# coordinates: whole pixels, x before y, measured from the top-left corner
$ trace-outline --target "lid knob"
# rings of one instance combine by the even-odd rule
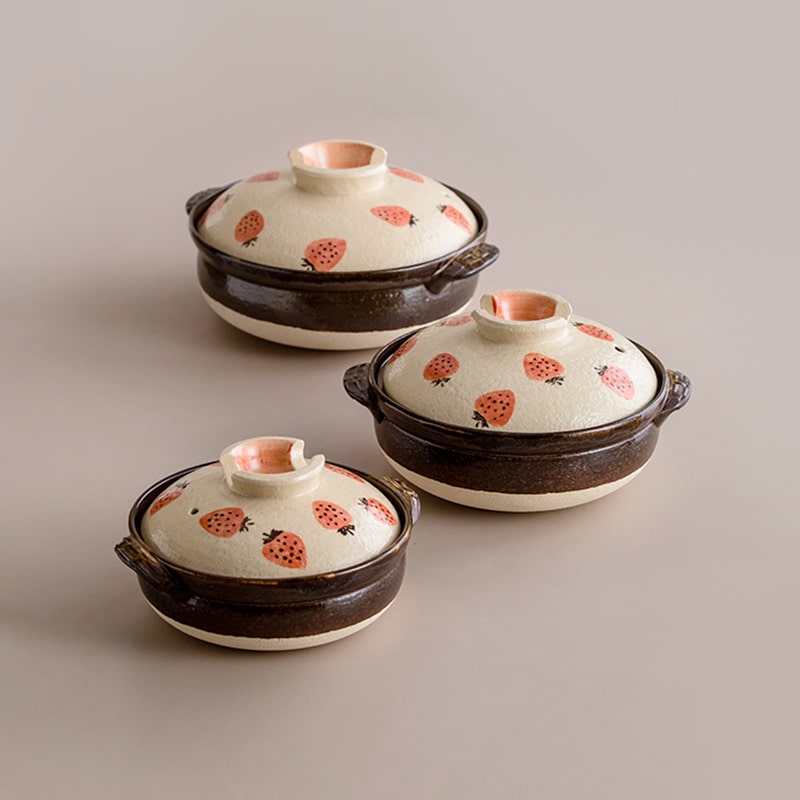
[[[473,314],[479,334],[493,341],[509,341],[518,339],[542,341],[549,341],[561,338],[567,334],[569,319],[572,313],[572,307],[563,297],[551,293],[529,290],[515,290],[484,295],[480,301],[480,306]]]
[[[311,143],[290,151],[289,157],[297,187],[311,193],[326,195],[348,195],[375,190],[383,185],[387,171],[387,151],[383,148],[365,142],[342,140],[330,140]]]
[[[230,446],[221,453],[220,460],[227,484],[232,491],[242,495],[279,498],[297,496],[312,491],[318,486],[325,461],[323,455],[316,455],[308,460],[303,455],[304,441],[288,437],[265,436],[243,440]]]

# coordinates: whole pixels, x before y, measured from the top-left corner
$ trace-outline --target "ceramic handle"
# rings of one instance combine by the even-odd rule
[[[374,479],[388,489],[393,489],[403,495],[410,505],[411,524],[416,524],[420,515],[421,506],[420,499],[416,491],[407,483],[401,479],[390,476],[381,476]]]
[[[195,208],[200,204],[211,198],[222,191],[224,187],[216,187],[203,190],[195,193],[187,200],[185,206],[187,215],[191,215]]]
[[[115,546],[115,551],[122,562],[158,589],[174,592],[180,585],[177,576],[152,555],[141,543],[129,536],[127,536]]]
[[[691,382],[687,375],[680,372],[668,369],[669,387],[666,399],[660,413],[654,422],[658,427],[666,420],[669,415],[683,407],[689,400],[691,393]]]
[[[427,289],[433,294],[438,294],[451,282],[468,278],[476,274],[493,263],[499,257],[499,250],[496,246],[485,243],[480,243],[450,260],[438,270],[434,274],[425,284]]]
[[[349,368],[345,373],[343,380],[344,387],[348,395],[353,399],[370,410],[376,422],[381,422],[384,417],[377,405],[374,401],[369,388],[369,370],[370,366],[367,362]]]
[[[372,404],[370,399],[368,377],[369,363],[363,363],[351,367],[346,370],[343,380],[344,387],[348,395],[362,405],[371,410]]]

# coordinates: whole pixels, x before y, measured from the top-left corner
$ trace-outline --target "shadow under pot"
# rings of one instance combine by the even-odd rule
[[[321,454],[306,460],[301,440],[273,436],[244,440],[224,450],[219,461],[183,470],[155,483],[136,500],[129,515],[129,533],[115,548],[120,559],[136,573],[145,599],[162,619],[185,634],[219,645],[248,650],[282,650],[312,647],[351,635],[378,619],[395,599],[403,579],[406,547],[419,511],[418,497],[402,480],[375,477],[325,461]]]
[[[497,248],[486,243],[487,217],[479,205],[467,195],[408,169],[387,166],[387,153],[382,147],[354,141],[319,141],[289,152],[289,169],[268,171],[226,186],[198,192],[187,201],[190,233],[198,251],[198,277],[205,300],[220,317],[243,331],[278,343],[314,349],[357,349],[380,346],[395,337],[458,312],[467,306],[476,290],[479,273],[497,259]]]
[[[662,423],[689,400],[691,382],[684,374],[666,369],[657,357],[610,328],[574,314],[568,302],[556,295],[526,289],[486,295],[473,315],[460,315],[392,342],[379,351],[370,362],[351,367],[343,377],[347,393],[372,412],[378,444],[390,464],[411,483],[446,500],[478,508],[505,511],[535,511],[565,508],[600,498],[630,482],[652,458]]]

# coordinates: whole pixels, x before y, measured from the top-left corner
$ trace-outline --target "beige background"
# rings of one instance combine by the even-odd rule
[[[353,798],[796,798],[798,677],[797,342],[798,197],[797,26],[788,2],[437,2],[292,4],[80,1],[9,6],[0,33],[2,144],[0,343],[2,354],[0,775],[8,798],[276,797]],[[200,299],[182,202],[195,190],[283,164],[288,148],[314,139],[353,136],[386,145],[392,161],[460,186],[485,206],[502,259],[482,280],[483,291],[524,286],[559,291],[582,313],[615,326],[694,378],[692,403],[667,423],[653,463],[632,485],[606,500],[564,512],[511,517],[459,508],[425,495],[401,596],[381,622],[351,639],[312,651],[267,655],[228,652],[181,636],[155,618],[111,548],[124,534],[128,507],[140,490],[173,470],[212,458],[229,442],[261,432],[302,436],[309,450],[370,471],[385,472],[367,412],[343,394],[340,374],[369,354],[297,352],[246,337],[218,321]]]

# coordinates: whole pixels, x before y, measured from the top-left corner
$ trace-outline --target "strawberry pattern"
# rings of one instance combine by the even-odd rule
[[[423,375],[424,379],[433,385],[438,386],[446,384],[450,379],[458,370],[460,365],[456,357],[449,353],[440,353],[430,360],[426,365],[423,371]]]
[[[363,484],[365,483],[364,479],[350,471],[330,463],[326,463],[325,468],[332,472],[356,481]]]
[[[264,216],[257,210],[251,210],[241,217],[234,231],[234,236],[235,240],[245,247],[250,247],[257,241],[258,235],[264,228]]]
[[[278,500],[231,493],[219,461],[192,472],[171,484],[156,496],[144,516],[141,526],[142,535],[148,544],[171,561],[200,571],[254,578],[326,573],[341,567],[362,562],[389,546],[401,530],[401,515],[391,500],[371,481],[343,467],[325,462],[319,471],[319,484],[313,494]]]
[[[395,227],[410,227],[416,225],[418,220],[414,215],[405,208],[398,206],[381,206],[371,208],[370,211],[374,216]]]
[[[412,181],[418,183],[423,183],[425,178],[414,172],[403,168],[395,167],[390,167],[389,172],[397,177]]]
[[[318,272],[328,272],[338,265],[344,256],[347,247],[345,239],[335,238],[319,239],[312,242],[306,247],[302,264]]]
[[[390,355],[382,369],[383,386],[391,399],[422,417],[461,427],[508,432],[540,432],[573,430],[596,426],[622,418],[648,403],[657,389],[655,373],[647,359],[630,341],[613,330],[592,321],[572,316],[564,320],[558,336],[549,327],[545,336],[531,339],[514,318],[491,316],[493,331],[497,329],[496,319],[518,333],[502,337],[484,335],[479,316],[460,315],[425,328]],[[519,303],[520,308],[534,314],[538,305]],[[485,314],[492,314],[493,303],[489,303]],[[544,319],[556,312],[544,310]]]

